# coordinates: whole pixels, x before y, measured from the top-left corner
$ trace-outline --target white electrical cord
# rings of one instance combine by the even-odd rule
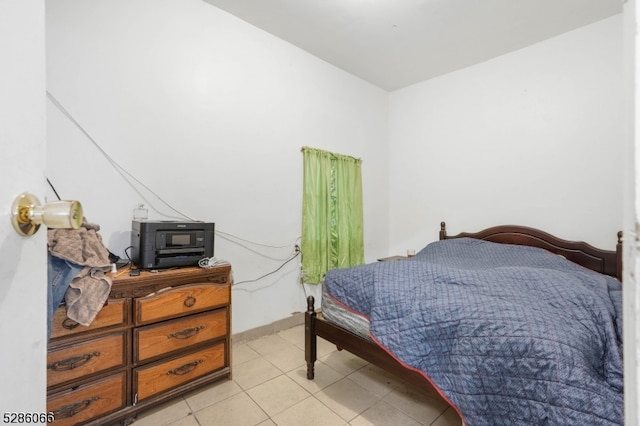
[[[214,257],[209,257],[211,258],[205,258],[201,259],[198,263],[201,268],[212,268],[218,266],[224,265],[228,265],[230,264],[227,260],[218,259]]]

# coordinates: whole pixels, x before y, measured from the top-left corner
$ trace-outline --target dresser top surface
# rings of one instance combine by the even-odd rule
[[[144,281],[161,277],[178,278],[183,277],[196,278],[229,273],[231,269],[231,265],[220,265],[210,268],[202,268],[197,266],[189,267],[181,267],[149,270],[143,269],[140,270],[140,275],[131,277],[130,272],[135,268],[127,267],[118,270],[115,274],[111,273],[113,284],[119,284],[131,282]]]
[[[152,270],[140,270],[140,274],[136,276],[130,276],[131,267],[119,269],[115,274],[111,274],[112,282],[111,297],[121,297],[131,294],[138,296],[155,290],[150,287],[147,291],[141,287],[153,286],[156,289],[160,287],[171,287],[204,281],[211,282],[227,283],[231,280],[215,278],[227,277],[231,272],[231,265],[220,265],[211,268],[187,267],[172,268]]]

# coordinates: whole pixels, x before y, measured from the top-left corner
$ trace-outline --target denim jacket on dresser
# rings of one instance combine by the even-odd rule
[[[47,318],[47,339],[51,334],[53,314],[57,309],[64,298],[67,289],[70,283],[83,267],[81,266],[56,257],[48,253],[48,295]]]

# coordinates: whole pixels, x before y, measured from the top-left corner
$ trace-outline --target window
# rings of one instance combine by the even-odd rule
[[[353,157],[305,147],[302,149],[304,166],[302,236],[301,246],[302,252],[302,266],[305,276],[305,282],[318,284],[329,269],[358,265],[364,263],[363,217],[362,196],[361,160]]]

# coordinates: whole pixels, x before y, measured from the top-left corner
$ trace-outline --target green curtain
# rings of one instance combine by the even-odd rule
[[[305,276],[305,282],[318,284],[329,269],[359,265],[364,263],[364,253],[361,160],[353,157],[305,147],[302,149],[304,166],[302,236],[301,246],[302,252],[302,266]]]

